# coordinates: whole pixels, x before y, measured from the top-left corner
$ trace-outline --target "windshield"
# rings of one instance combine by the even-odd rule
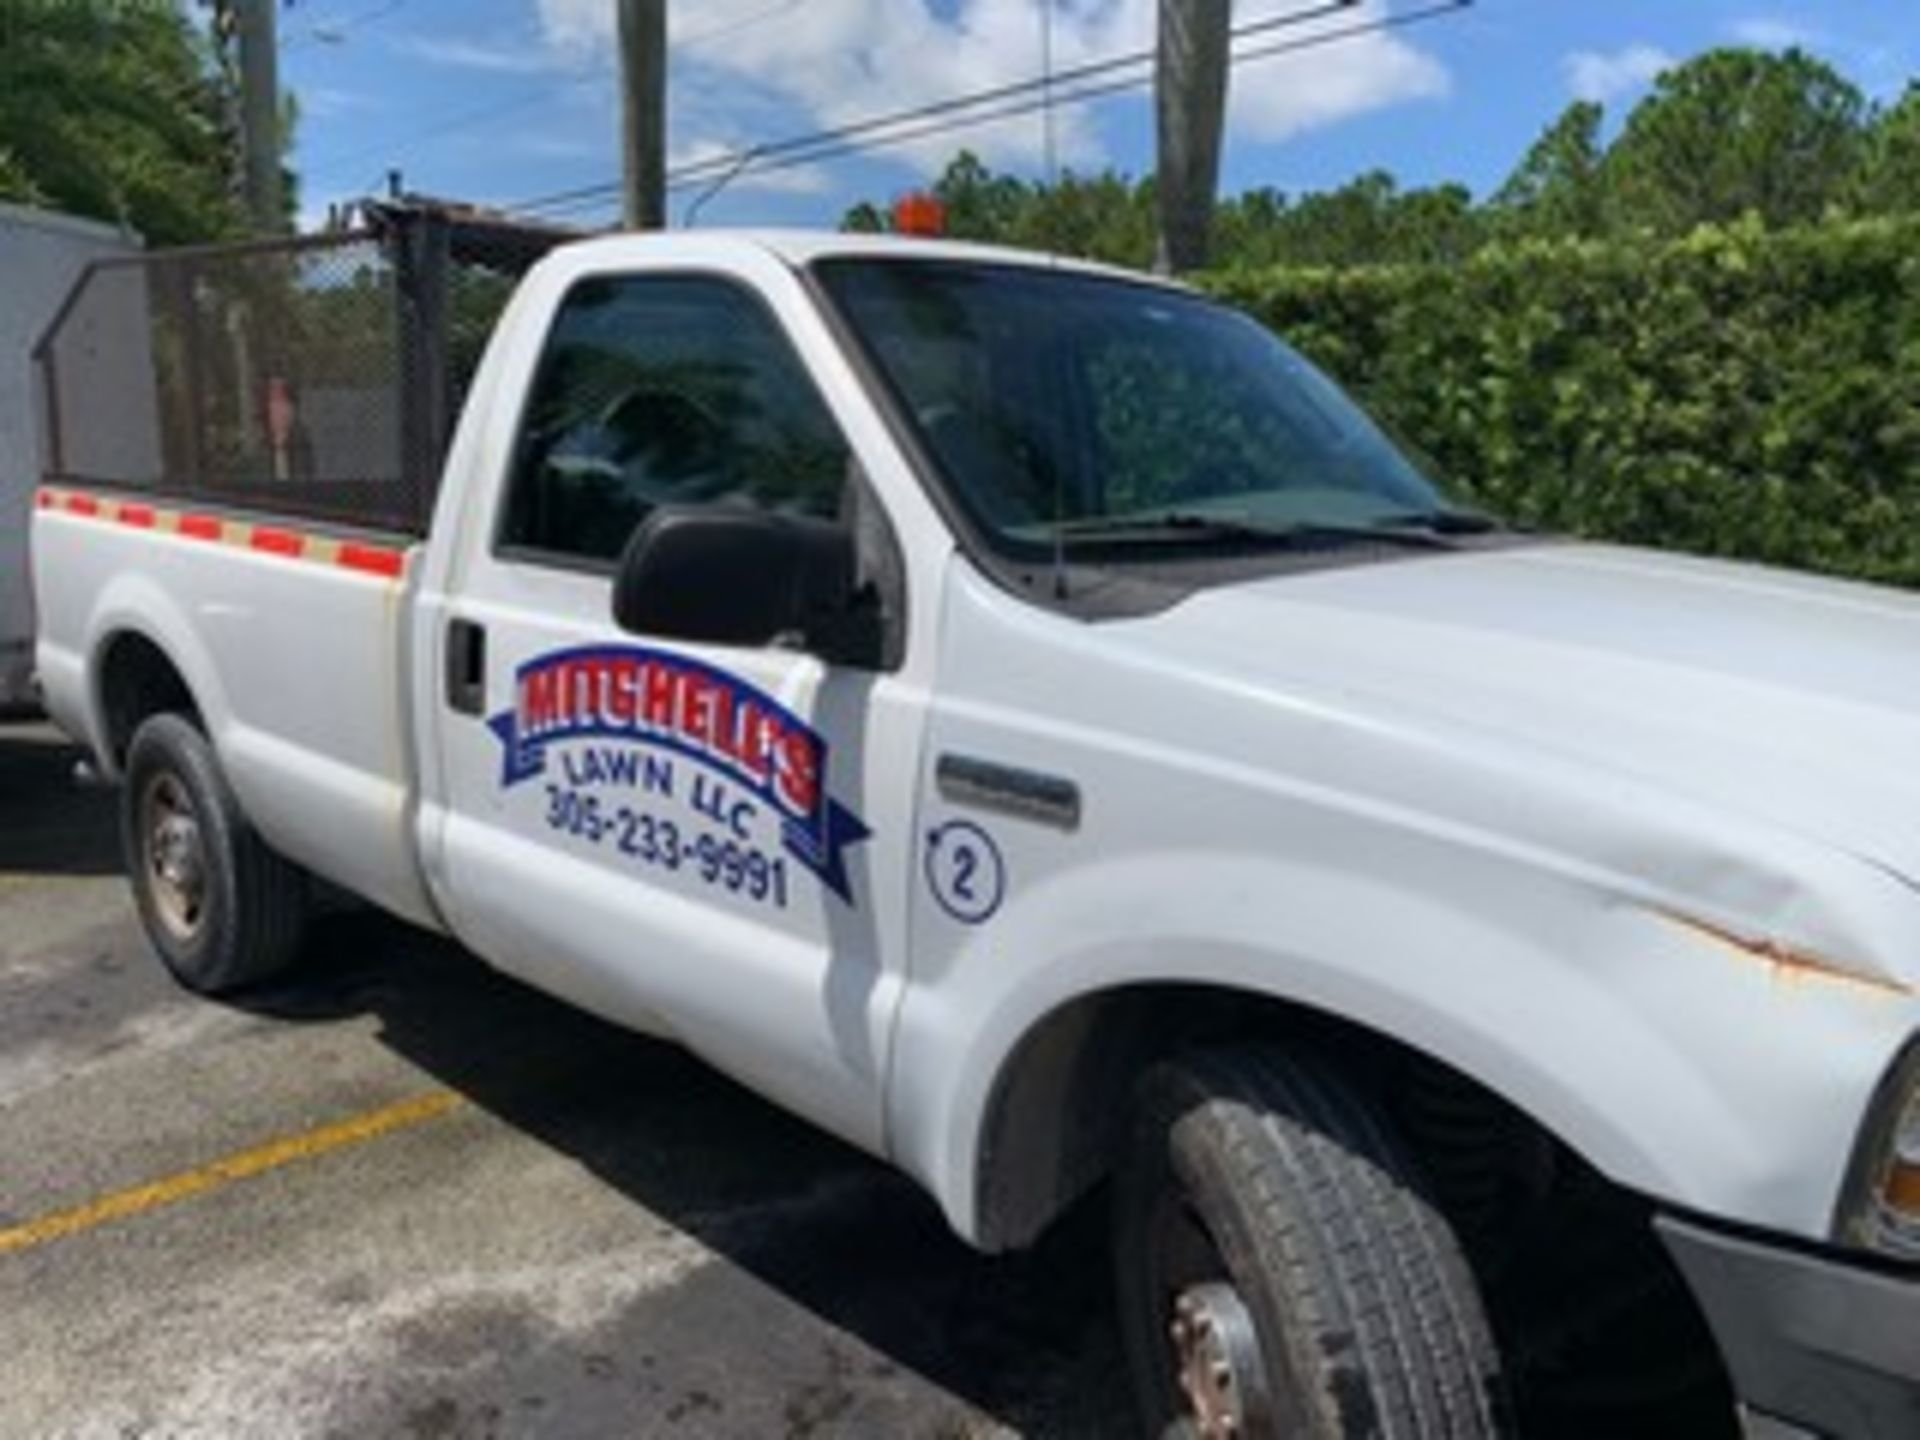
[[[1296,535],[1405,535],[1409,526],[1455,531],[1472,518],[1450,508],[1413,463],[1336,386],[1260,324],[1220,304],[1159,286],[1031,267],[937,260],[849,259],[821,263],[819,276],[919,433],[954,499],[994,548],[1026,559],[1055,545],[1120,547]]]

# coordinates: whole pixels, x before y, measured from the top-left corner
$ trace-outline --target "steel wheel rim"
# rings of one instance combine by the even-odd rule
[[[1174,1432],[1200,1440],[1247,1440],[1270,1433],[1275,1411],[1267,1368],[1251,1314],[1205,1222],[1184,1194],[1167,1194],[1156,1207],[1152,1230],[1154,1289],[1159,1294],[1181,1423]]]
[[[153,776],[145,785],[140,802],[142,857],[147,887],[155,913],[165,931],[176,940],[189,943],[198,936],[205,922],[207,891],[207,868],[204,836],[193,800],[181,778],[169,770]]]

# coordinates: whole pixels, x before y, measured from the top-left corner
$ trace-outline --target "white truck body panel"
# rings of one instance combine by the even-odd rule
[[[100,727],[99,660],[116,636],[141,635],[168,656],[186,679],[245,812],[273,846],[321,876],[416,922],[435,925],[412,840],[413,787],[404,689],[407,592],[402,582],[289,559],[237,543],[216,543],[43,510],[36,515],[35,547],[41,627],[38,661],[50,716],[72,733],[86,737],[110,776],[116,761]],[[274,641],[260,645],[252,638],[271,630]]]
[[[491,962],[625,1024],[673,1035],[781,1103],[902,1166],[928,1186],[960,1233],[980,1239],[981,1140],[1004,1067],[1036,1025],[1080,998],[1142,984],[1213,985],[1337,1015],[1450,1063],[1534,1116],[1610,1177],[1675,1206],[1814,1239],[1828,1236],[1850,1146],[1877,1082],[1920,1023],[1920,820],[1916,820],[1920,603],[1884,592],[1706,562],[1565,545],[1403,558],[1209,589],[1155,615],[1090,624],[1036,607],[995,584],[962,555],[794,265],[887,242],[704,234],[599,241],[559,251],[531,275],[499,325],[454,444],[431,536],[402,581],[380,582],[42,510],[36,520],[43,669],[55,717],[104,749],[95,673],[103,646],[121,631],[147,635],[183,672],[248,813],[291,857],[413,919],[443,922]],[[516,762],[562,777],[596,743],[583,734],[525,754],[524,672],[580,646],[634,651],[609,618],[606,576],[518,565],[493,552],[496,512],[526,393],[559,297],[582,276],[648,271],[718,273],[748,287],[770,307],[841,426],[900,543],[909,601],[904,665],[892,673],[846,675],[790,650],[655,647],[774,705],[831,751],[826,793],[872,832],[847,848],[846,894],[795,870],[790,905],[754,908],[687,873],[640,869],[550,822],[549,798]],[[941,794],[935,767],[956,754],[1069,779],[1084,801],[1074,830],[964,809]],[[487,716],[451,714],[441,688],[451,621],[487,626]],[[938,847],[962,823],[992,883],[947,882]]]
[[[54,317],[83,267],[94,258],[129,253],[140,246],[137,237],[104,224],[16,205],[0,203],[0,711],[29,701],[34,629],[28,571],[27,533],[32,494],[42,468],[36,419],[38,401],[30,359],[31,350]]]
[[[1393,1036],[1474,1076],[1568,1138],[1612,1178],[1678,1204],[1811,1236],[1828,1228],[1859,1112],[1919,1016],[1920,911],[1911,883],[1817,835],[1822,804],[1788,812],[1792,782],[1772,786],[1775,821],[1727,800],[1698,752],[1694,727],[1744,716],[1750,682],[1692,672],[1691,705],[1658,734],[1660,697],[1644,683],[1631,766],[1615,747],[1615,710],[1636,707],[1592,637],[1578,634],[1606,609],[1579,592],[1579,576],[1633,566],[1645,604],[1609,642],[1616,664],[1637,648],[1645,676],[1671,681],[1651,660],[1672,636],[1651,623],[1662,589],[1724,596],[1726,626],[1768,576],[1733,566],[1561,547],[1413,560],[1222,588],[1154,617],[1096,629],[1027,610],[959,566],[950,593],[929,753],[973,753],[1076,778],[1087,800],[1083,828],[1073,835],[1002,821],[991,826],[1014,884],[990,927],[962,927],[924,903],[916,914],[914,979],[901,1010],[902,1053],[945,1058],[896,1071],[892,1126],[905,1164],[942,1196],[973,1204],[975,1148],[1001,1061],[1035,1023],[1081,995],[1167,976],[1287,998]],[[1669,917],[1700,916],[1737,934],[1787,936],[1849,963],[1871,983],[1795,976]],[[1536,642],[1523,660],[1489,652],[1502,631],[1523,623],[1544,636],[1563,607],[1569,639]],[[1854,688],[1882,684],[1880,665],[1912,663],[1905,641],[1859,657]],[[1879,595],[1805,581],[1827,603],[1863,605]],[[1479,598],[1498,595],[1502,621],[1461,615]],[[1912,623],[1912,602],[1884,596],[1884,613]],[[1836,748],[1859,743],[1829,714]],[[1753,646],[1752,668],[1779,663]]]
[[[663,1031],[821,1126],[873,1151],[885,1150],[880,1107],[893,1018],[905,972],[907,912],[915,854],[909,846],[857,846],[849,853],[861,904],[852,912],[824,891],[800,896],[778,922],[730,916],[709,902],[613,873],[556,844],[532,811],[540,795],[498,790],[499,741],[482,726],[434,729],[427,743],[421,841],[453,929],[503,969],[638,1029]],[[829,676],[815,660],[789,652],[696,648],[692,653],[768,692],[830,736],[855,769],[836,773],[840,800],[876,829],[911,835],[921,719],[935,659],[940,571],[953,544],[886,437],[884,427],[791,269],[757,243],[697,235],[653,240],[640,267],[626,241],[567,246],[530,275],[501,323],[475,385],[476,396],[519,395],[530,385],[550,315],[569,286],[592,275],[690,268],[739,280],[770,305],[887,505],[911,567],[914,594],[905,667],[884,677]],[[478,402],[449,459],[449,472],[470,478],[449,487],[434,528],[462,526],[463,544],[432,548],[413,624],[422,653],[439,647],[454,614],[485,622],[489,636],[489,695],[512,695],[514,667],[545,651],[612,640],[606,579],[505,561],[487,552],[519,419],[517,405]],[[437,663],[416,668],[419,707],[438,710]],[[572,915],[563,943],[549,923],[557,909]]]

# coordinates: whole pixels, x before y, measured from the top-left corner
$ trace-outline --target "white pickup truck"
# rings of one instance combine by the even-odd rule
[[[1127,273],[928,240],[704,233],[592,240],[554,250],[518,285],[470,381],[427,526],[367,527],[342,471],[294,421],[324,408],[317,380],[264,382],[258,483],[223,493],[174,461],[246,449],[171,442],[151,476],[55,467],[39,495],[32,536],[46,706],[124,787],[127,864],[154,949],[187,987],[215,994],[265,981],[293,962],[318,880],[454,937],[499,969],[636,1030],[672,1038],[780,1104],[914,1176],[965,1239],[988,1252],[1026,1245],[1083,1196],[1111,1206],[1116,1301],[1144,1426],[1156,1436],[1469,1437],[1510,1434],[1916,1436],[1920,1410],[1920,602],[1900,594],[1746,567],[1516,534],[1454,505],[1329,382],[1258,324],[1193,292]],[[332,296],[302,259],[280,281],[309,316]],[[182,351],[175,328],[154,335],[156,371]]]

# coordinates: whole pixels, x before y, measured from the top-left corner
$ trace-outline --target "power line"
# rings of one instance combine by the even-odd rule
[[[303,31],[286,36],[278,46],[282,52],[296,48],[305,43],[317,42],[327,44],[339,44],[348,32],[383,19],[404,7],[410,0],[385,0],[385,2],[348,16],[331,24],[323,22],[308,25]]]
[[[342,158],[332,160],[305,178],[315,180],[357,168],[376,154],[391,160],[417,150],[424,142],[527,110],[552,98],[556,91],[611,85],[615,77],[610,73],[597,72],[532,85],[507,98],[451,112],[406,136],[398,145],[379,144],[360,147]],[[676,40],[677,45],[695,45],[741,32],[781,18],[798,9],[809,0],[782,0]],[[341,29],[355,23],[368,23],[410,1],[388,0],[387,5],[342,22]]]
[[[980,113],[929,121],[871,139],[841,138],[832,131],[783,143],[778,157],[751,169],[754,174],[772,174],[862,151],[887,148],[1033,113],[1049,102],[1045,99],[1024,98]],[[1474,0],[1446,0],[1426,7],[1297,39],[1244,48],[1229,59],[1235,66],[1308,50],[1333,43],[1420,24],[1470,7]],[[566,214],[602,205],[618,186],[596,185],[505,207],[523,213]],[[1053,105],[1071,105],[1136,90],[1152,82],[1150,74],[1085,86],[1051,96]],[[705,179],[714,164],[739,164],[739,154],[729,154],[688,165],[669,173],[669,189],[681,189]],[[891,127],[922,119],[928,111],[946,112],[957,107],[952,101],[888,117]],[[1109,68],[1141,63],[1137,56],[1103,63]],[[1019,96],[1039,86],[1039,81],[1016,88]],[[877,122],[861,122],[861,131],[872,130]],[[764,158],[774,150],[770,145],[759,152]]]
[[[684,230],[694,228],[703,207],[713,200],[751,161],[758,152],[750,149],[742,152],[736,165],[708,183],[688,205],[683,213],[681,225]]]
[[[1239,65],[1304,51],[1340,41],[1408,27],[1470,8],[1475,0],[1444,0],[1423,8],[1298,39],[1248,48],[1230,56],[1230,64]],[[966,116],[885,137],[865,145],[846,144],[789,157],[763,168],[768,173],[834,158],[863,149],[889,147],[957,130],[1030,114],[1049,102],[1043,99],[1012,105],[978,116]],[[1140,76],[1079,88],[1064,95],[1054,94],[1051,103],[1060,107],[1138,90],[1151,83],[1151,76]],[[675,177],[675,184],[684,185],[699,177]]]
[[[893,112],[872,116],[836,127],[756,147],[761,160],[774,160],[792,152],[881,132],[906,123],[954,113],[1150,64],[1156,52],[1148,48],[1058,71]],[[1311,7],[1244,23],[1233,30],[1233,37],[1243,39],[1325,18],[1352,8],[1359,0],[1322,0]],[[618,182],[605,182],[548,195],[508,207],[517,210],[543,208],[553,203],[598,197],[618,191]],[[705,171],[724,171],[737,163],[740,152],[728,152],[679,168],[669,178],[688,184]],[[999,111],[983,118],[1000,118]],[[1069,103],[1073,97],[1066,96],[1059,103]]]
[[[689,35],[676,37],[674,43],[681,45],[694,45],[741,32],[785,15],[799,8],[807,0],[777,0],[777,2],[732,21],[727,21]]]

